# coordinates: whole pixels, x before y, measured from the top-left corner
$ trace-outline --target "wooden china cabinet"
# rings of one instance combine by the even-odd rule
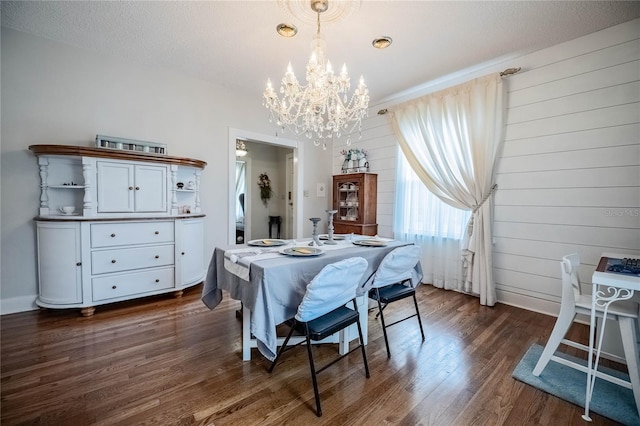
[[[36,303],[41,307],[54,309],[79,308],[83,316],[91,316],[98,305],[165,293],[180,296],[184,289],[202,282],[206,272],[204,245],[204,223],[200,200],[200,177],[206,163],[202,160],[147,153],[78,146],[54,145],[33,145],[29,148],[37,158],[41,182],[40,209],[36,218],[39,294]],[[61,211],[61,206],[68,206],[69,212]]]
[[[350,174],[333,175],[333,207],[337,212],[334,217],[334,233],[339,234],[346,234],[350,233],[373,236],[377,234],[376,212],[377,208],[377,174],[369,173],[350,173]]]

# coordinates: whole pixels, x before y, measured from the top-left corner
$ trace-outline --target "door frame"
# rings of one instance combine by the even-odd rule
[[[236,157],[235,153],[236,143],[238,139],[252,142],[263,143],[293,149],[293,180],[294,206],[295,210],[293,228],[293,238],[301,238],[303,232],[302,225],[302,194],[303,184],[301,170],[303,169],[304,145],[298,141],[249,131],[235,128],[229,128],[228,153],[228,195],[227,226],[228,230],[227,241],[230,245],[236,244],[235,239],[235,167]],[[247,186],[253,183],[247,180]]]

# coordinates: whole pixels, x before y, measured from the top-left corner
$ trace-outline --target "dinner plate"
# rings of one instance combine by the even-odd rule
[[[315,247],[290,247],[288,248],[284,248],[280,250],[281,253],[286,255],[293,256],[299,256],[303,257],[322,255],[324,252],[323,250]]]
[[[247,243],[250,246],[271,247],[274,247],[284,245],[287,243],[285,240],[279,239],[258,239],[256,240],[252,240]]]
[[[387,241],[375,239],[363,239],[361,240],[357,240],[353,241],[353,244],[362,246],[381,247],[387,246]]]
[[[334,234],[333,236],[333,240],[337,241],[339,240],[343,240],[345,239],[345,235],[340,235]],[[319,235],[319,237],[320,240],[328,240],[328,234],[323,234]]]

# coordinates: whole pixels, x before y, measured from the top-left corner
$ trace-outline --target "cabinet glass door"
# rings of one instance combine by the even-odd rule
[[[359,185],[357,180],[352,181],[338,181],[336,190],[338,194],[338,205],[337,207],[339,220],[358,222],[359,220],[360,203],[359,198]]]

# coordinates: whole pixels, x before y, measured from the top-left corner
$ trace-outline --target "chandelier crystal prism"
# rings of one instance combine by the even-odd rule
[[[357,129],[361,138],[362,119],[367,116],[369,97],[368,90],[361,75],[358,85],[350,99],[348,95],[350,88],[350,78],[345,64],[337,75],[333,70],[330,61],[326,59],[326,44],[320,33],[320,14],[328,9],[328,0],[311,0],[311,7],[317,14],[317,32],[311,44],[312,54],[306,68],[306,85],[300,85],[289,62],[286,74],[282,79],[279,91],[283,98],[278,97],[269,79],[263,95],[263,104],[270,112],[270,122],[275,122],[283,131],[287,128],[299,135],[304,134],[308,139],[313,139],[316,146],[326,139],[340,138],[344,134],[348,134],[347,145],[351,144],[351,134]],[[326,142],[322,142],[323,149],[327,148]]]

